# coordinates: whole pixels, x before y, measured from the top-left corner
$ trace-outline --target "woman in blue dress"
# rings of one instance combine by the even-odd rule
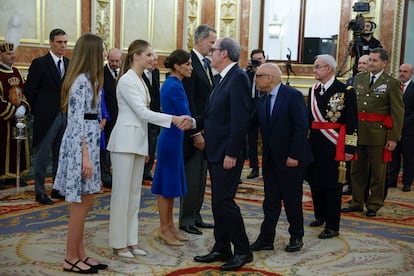
[[[71,203],[66,245],[66,256],[62,267],[66,271],[84,274],[97,273],[99,269],[105,269],[108,265],[100,264],[87,257],[84,242],[84,225],[87,214],[93,203],[95,193],[99,193],[101,189],[101,184],[99,156],[100,144],[100,131],[98,119],[100,112],[100,93],[103,82],[103,42],[101,38],[95,35],[87,33],[83,35],[77,40],[69,66],[62,87],[61,103],[63,112],[67,114],[67,125],[61,142],[57,172],[53,186],[61,195],[65,196],[65,200]]]
[[[183,144],[184,132],[173,125],[170,129],[163,128],[158,139],[157,154],[157,160],[151,192],[158,195],[158,206],[160,218],[160,229],[158,233],[158,238],[168,245],[183,245],[182,241],[188,240],[185,236],[181,235],[173,223],[173,213],[174,197],[182,197],[187,193],[187,189],[185,175],[183,153]],[[164,63],[165,67],[171,69],[171,73],[164,83],[160,91],[160,99],[162,112],[175,115],[190,115],[189,106],[186,94],[181,81],[186,77],[190,77],[192,72],[192,67],[190,53],[180,49],[171,53]]]

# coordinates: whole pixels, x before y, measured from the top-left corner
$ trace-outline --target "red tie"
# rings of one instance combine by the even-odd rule
[[[404,90],[405,84],[403,83],[401,83],[402,94],[404,94]]]

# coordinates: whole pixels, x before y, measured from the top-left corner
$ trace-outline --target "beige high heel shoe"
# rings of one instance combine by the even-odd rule
[[[188,241],[189,241],[189,238],[186,236],[179,233],[177,235],[174,231],[173,233],[174,237],[180,241],[185,241],[183,242]]]
[[[167,245],[172,246],[180,246],[185,245],[180,241],[179,240],[173,241],[171,240],[166,236],[159,230],[157,234],[158,238]]]

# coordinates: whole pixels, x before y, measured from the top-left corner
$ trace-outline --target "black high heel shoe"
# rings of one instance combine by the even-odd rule
[[[87,262],[89,259],[89,257],[87,257],[83,262],[88,265],[92,268],[96,269],[97,270],[104,270],[108,268],[108,265],[99,263],[95,265],[93,265]]]
[[[66,259],[65,258],[65,262],[70,265],[71,265],[71,267],[70,269],[64,268],[62,269],[67,272],[72,272],[82,274],[93,274],[98,273],[98,270],[92,267],[91,267],[88,269],[82,269],[78,266],[76,265],[80,262],[82,262],[80,259],[78,260],[74,263],[72,263]],[[73,270],[76,269],[78,270]]]

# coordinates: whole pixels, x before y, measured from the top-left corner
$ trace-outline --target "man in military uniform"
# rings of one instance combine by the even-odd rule
[[[4,185],[16,183],[17,163],[16,165],[17,153],[17,140],[13,138],[13,130],[16,125],[16,119],[24,118],[25,113],[29,111],[29,105],[23,94],[23,77],[19,70],[15,67],[13,67],[15,54],[14,53],[14,43],[2,42],[0,44],[0,188],[4,188]],[[20,165],[20,171],[22,175],[28,172],[30,163],[28,139],[24,139],[21,144]],[[25,186],[25,183],[21,181],[20,186]]]
[[[391,161],[391,153],[395,148],[397,143],[400,139],[402,130],[404,111],[400,82],[384,72],[388,59],[388,55],[387,51],[381,48],[376,48],[371,51],[369,55],[369,72],[365,72],[358,74],[355,78],[355,89],[358,98],[357,102],[358,106],[358,144],[356,152],[359,159],[352,161],[351,176],[353,188],[352,196],[352,201],[350,206],[341,210],[345,212],[362,211],[367,184],[369,189],[369,194],[366,203],[367,211],[365,216],[372,217],[376,216],[378,210],[383,206],[384,198],[384,192],[387,166],[387,162]]]
[[[315,219],[309,226],[318,227],[325,223],[325,228],[319,235],[319,239],[329,239],[339,235],[342,189],[342,184],[346,181],[345,172],[345,163],[353,158],[357,142],[357,102],[355,92],[351,86],[347,86],[335,78],[336,62],[331,55],[318,55],[314,63],[313,70],[317,83],[309,90],[308,106],[311,130],[309,136],[309,141],[314,159],[308,168],[308,180],[311,188]]]

